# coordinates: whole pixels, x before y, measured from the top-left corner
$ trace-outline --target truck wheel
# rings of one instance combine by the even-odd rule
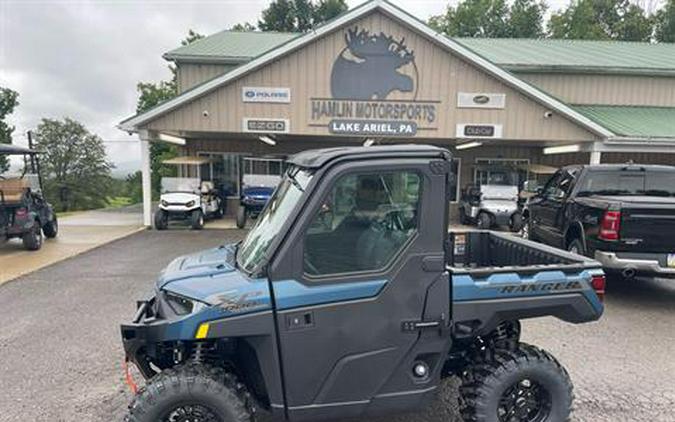
[[[489,229],[492,225],[492,219],[490,215],[484,212],[478,214],[477,221],[477,227],[480,229],[485,229],[483,230]]]
[[[568,251],[579,255],[585,255],[585,249],[583,243],[578,239],[574,239],[568,244],[567,249]]]
[[[510,223],[510,228],[511,232],[520,232],[523,228],[524,227],[522,214],[520,212],[516,212],[511,216]]]
[[[36,251],[41,248],[43,239],[42,235],[42,231],[37,221],[34,226],[29,232],[28,232],[23,235],[22,238],[24,248],[30,251]]]
[[[221,369],[202,365],[190,364],[185,366],[165,370],[150,380],[147,386],[140,390],[129,407],[125,422],[172,422],[176,421],[195,422],[252,422],[254,411],[251,397],[242,384],[237,382],[235,378]]]
[[[154,221],[155,229],[158,230],[163,230],[167,229],[168,225],[168,217],[167,212],[161,209],[158,209],[155,213],[154,217]]]
[[[58,233],[58,223],[56,215],[54,215],[53,220],[46,223],[42,228],[45,237],[51,239],[56,237]]]
[[[240,206],[237,211],[236,224],[239,229],[243,229],[245,227],[247,218],[247,214],[246,207],[242,206]]]
[[[204,217],[203,212],[199,209],[192,211],[190,218],[191,222],[191,228],[195,230],[200,230],[203,228],[204,224]]]
[[[478,422],[561,422],[569,421],[573,397],[572,386],[568,373],[553,356],[543,350],[521,342],[516,350],[496,349],[491,358],[471,366],[464,372],[460,389],[460,409],[463,420]]]

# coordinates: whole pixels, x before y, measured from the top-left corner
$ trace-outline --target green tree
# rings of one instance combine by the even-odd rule
[[[675,43],[675,0],[669,0],[662,9],[657,12],[655,19],[655,39],[660,42]]]
[[[510,9],[507,25],[508,38],[540,38],[544,36],[544,15],[547,9],[546,5],[543,1],[531,0],[515,0]]]
[[[81,123],[68,118],[62,120],[42,119],[35,132],[36,147],[42,151],[41,161],[41,167],[44,184],[43,188],[50,199],[58,210],[91,209],[105,206],[108,189],[111,183],[111,171],[113,164],[107,160],[106,152],[102,139],[98,136],[90,132]]]
[[[0,87],[0,143],[11,144],[12,142],[12,135],[16,127],[9,125],[6,121],[7,116],[11,114],[19,103],[17,102],[18,93],[8,88]],[[9,169],[9,162],[6,157],[0,155],[0,175]]]
[[[229,31],[250,32],[257,30],[255,26],[247,22],[242,23],[244,24],[240,23],[236,24],[231,27]]]
[[[169,68],[172,74],[172,79],[167,81],[161,81],[156,83],[144,82],[138,82],[137,89],[139,95],[136,109],[137,113],[142,113],[156,106],[161,103],[174,98],[177,94],[177,75],[176,68],[170,64]],[[178,153],[176,147],[170,144],[159,142],[152,142],[150,146],[151,176],[151,182],[153,197],[158,197],[160,189],[160,183],[161,177],[171,176],[175,176],[176,172],[175,166],[165,166],[161,163],[167,159],[175,157]],[[185,46],[205,37],[190,28],[185,39],[180,42]]]
[[[653,31],[653,21],[646,13],[643,8],[626,0],[575,0],[565,9],[552,15],[548,25],[551,38],[636,41],[649,41]]]
[[[258,22],[258,29],[262,31],[295,32],[305,32],[320,24],[325,22],[348,10],[345,0],[321,0],[317,3],[310,0],[274,0],[270,4],[262,13],[261,18]],[[239,26],[245,28],[245,24]]]
[[[505,0],[465,0],[454,7],[449,5],[444,14],[431,17],[428,24],[438,31],[454,37],[480,37],[497,38],[509,36],[508,23],[508,14],[509,10]]]

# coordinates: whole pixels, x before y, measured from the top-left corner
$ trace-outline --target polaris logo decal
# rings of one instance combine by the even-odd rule
[[[499,288],[500,293],[507,294],[537,292],[566,291],[583,289],[582,283],[578,281],[572,281],[570,282],[560,282],[542,283],[526,284],[510,285]]]
[[[249,312],[269,307],[265,300],[261,299],[265,294],[261,291],[255,291],[253,292],[247,292],[242,294],[236,293],[226,293],[219,298],[223,301],[216,306],[223,310],[232,313],[238,313]]]

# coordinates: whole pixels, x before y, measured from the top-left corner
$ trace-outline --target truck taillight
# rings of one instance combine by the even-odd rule
[[[21,207],[23,208],[18,208],[15,213],[15,216],[21,218],[25,217],[28,215],[28,211],[27,208],[25,208]]]
[[[619,241],[619,236],[621,217],[621,211],[611,211],[607,210],[604,214],[601,221],[599,236],[600,240],[614,241]]]
[[[601,302],[604,300],[606,283],[606,279],[604,275],[592,275],[591,285],[593,289],[597,295]]]

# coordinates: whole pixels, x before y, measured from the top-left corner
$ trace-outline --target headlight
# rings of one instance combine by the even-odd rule
[[[186,315],[197,312],[207,306],[207,305],[201,302],[197,301],[181,296],[166,292],[164,294],[164,298],[166,302],[177,315]]]
[[[190,208],[194,206],[196,201],[192,200],[186,203],[186,207]]]
[[[168,206],[168,202],[165,200],[161,200],[160,202],[162,206],[166,206],[164,207]]]

